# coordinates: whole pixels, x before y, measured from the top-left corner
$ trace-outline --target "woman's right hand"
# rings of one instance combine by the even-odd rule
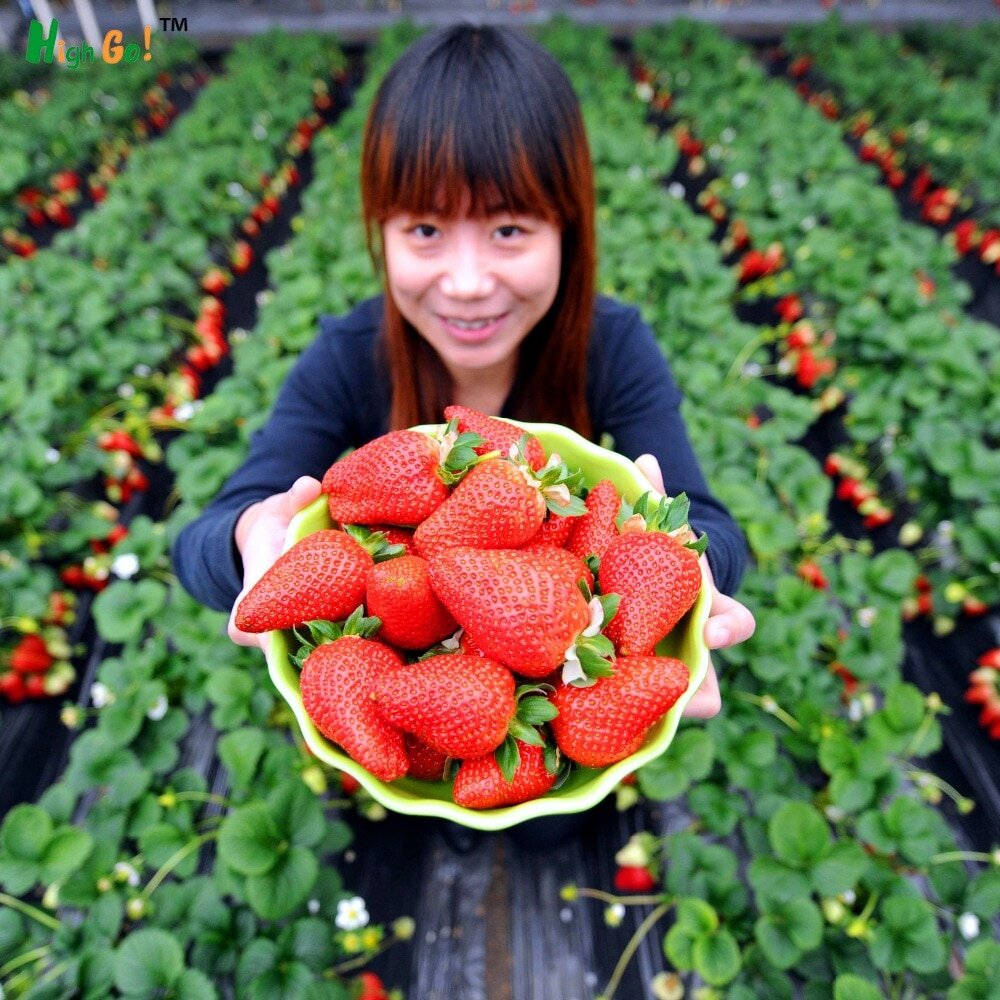
[[[261,646],[261,634],[242,632],[234,624],[236,609],[246,594],[277,559],[282,551],[290,521],[302,509],[316,500],[322,492],[320,482],[311,476],[299,477],[287,492],[273,495],[248,507],[239,518],[234,533],[235,543],[243,561],[243,587],[234,604],[228,624],[228,635],[235,643],[248,646]]]

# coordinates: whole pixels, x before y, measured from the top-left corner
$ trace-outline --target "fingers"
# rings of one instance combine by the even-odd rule
[[[227,628],[227,632],[229,637],[234,643],[245,646],[256,647],[261,647],[261,637],[259,634],[243,632],[235,626],[235,621],[236,611],[246,592],[245,588],[239,596],[236,601],[231,612]]]
[[[635,464],[657,492],[665,495],[665,489],[661,472],[658,461],[653,455],[647,453],[639,456],[635,461]]]
[[[720,712],[722,705],[717,676],[714,667],[710,661],[708,670],[702,683],[685,707],[683,717],[703,719],[712,718]]]
[[[731,597],[716,591],[704,633],[706,644],[712,649],[722,648],[740,643],[750,638],[755,630],[755,620],[749,609]]]

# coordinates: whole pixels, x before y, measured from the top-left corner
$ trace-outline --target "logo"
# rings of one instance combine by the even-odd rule
[[[90,44],[68,46],[64,39],[58,37],[59,23],[57,19],[51,20],[47,35],[40,21],[33,19],[29,27],[26,52],[26,60],[30,63],[51,63],[54,59],[72,69],[84,64],[96,62],[97,54]],[[144,26],[144,46],[134,43],[123,44],[124,37],[122,32],[116,29],[108,30],[101,48],[100,57],[105,63],[116,64],[120,62],[133,63],[143,60],[148,61],[152,59],[150,48],[151,26]]]

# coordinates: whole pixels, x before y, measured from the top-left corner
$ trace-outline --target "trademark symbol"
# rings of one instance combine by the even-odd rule
[[[161,27],[163,31],[184,32],[188,31],[187,17],[178,18],[161,16],[159,19]]]

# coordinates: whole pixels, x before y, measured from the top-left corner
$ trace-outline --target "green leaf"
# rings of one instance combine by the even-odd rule
[[[711,771],[715,756],[715,745],[711,737],[704,729],[686,728],[679,732],[667,752],[638,770],[637,775],[640,789],[645,796],[662,801],[668,801],[679,797],[691,784],[705,779]]]
[[[854,974],[845,974],[837,977],[834,986],[834,1000],[883,1000],[883,994],[869,982]]]
[[[264,919],[277,920],[288,915],[305,902],[316,880],[319,869],[318,861],[312,852],[302,847],[291,847],[266,874],[248,877],[246,885],[247,900],[256,913]]]
[[[291,951],[295,958],[301,961],[317,974],[335,961],[336,953],[330,927],[325,921],[312,918],[295,921],[292,927]]]
[[[98,595],[93,604],[92,609],[99,633],[110,642],[123,643],[140,637],[146,624],[165,606],[167,595],[166,586],[154,580],[144,579],[137,582],[115,581]]]
[[[723,927],[713,934],[702,936],[695,940],[692,952],[692,959],[696,970],[710,985],[721,986],[731,981],[739,973],[742,963],[739,946],[730,932]]]
[[[218,841],[219,855],[225,864],[241,874],[249,876],[260,876],[271,870],[278,861],[281,834],[267,807],[262,803],[254,803],[231,812],[222,823]]]
[[[31,804],[22,804],[14,807],[8,814],[0,831],[0,846],[14,858],[25,861],[40,862],[52,833],[53,825],[48,813],[39,807]]]
[[[1000,944],[990,940],[981,940],[970,946],[966,956],[964,973],[960,981],[948,991],[948,1000],[997,1000],[997,985],[1000,981]]]
[[[175,985],[184,969],[183,951],[177,939],[171,934],[163,930],[152,928],[144,928],[133,933],[124,940],[115,952],[114,980],[117,987],[125,997],[153,997]]]
[[[218,754],[220,762],[226,767],[235,788],[244,788],[250,785],[264,750],[265,742],[265,733],[258,727],[244,727],[223,735],[218,741]]]
[[[217,1000],[219,994],[212,983],[203,972],[193,969],[186,969],[181,975],[176,984],[175,993],[177,1000]]]
[[[812,886],[820,896],[835,896],[854,889],[865,873],[870,864],[869,857],[856,841],[843,841],[835,844],[825,858],[816,865],[811,874]]]
[[[755,937],[767,959],[779,969],[788,969],[797,964],[805,953],[818,947],[822,941],[823,917],[818,908],[809,899],[799,898],[770,905],[768,910],[755,924]]]
[[[58,829],[45,847],[40,863],[43,880],[47,882],[62,880],[82,866],[89,856],[93,847],[92,836],[85,830],[66,826]]]
[[[796,867],[811,867],[830,849],[831,839],[829,829],[826,821],[815,808],[800,802],[793,801],[785,804],[773,816],[768,826],[769,839],[776,856],[781,860]]]
[[[520,763],[520,752],[514,737],[508,735],[494,753],[497,764],[504,779],[508,784],[512,783]]]
[[[269,794],[267,800],[267,807],[278,829],[284,838],[297,845],[311,847],[316,845],[323,837],[326,822],[320,803],[314,794],[300,781],[282,783]]]

